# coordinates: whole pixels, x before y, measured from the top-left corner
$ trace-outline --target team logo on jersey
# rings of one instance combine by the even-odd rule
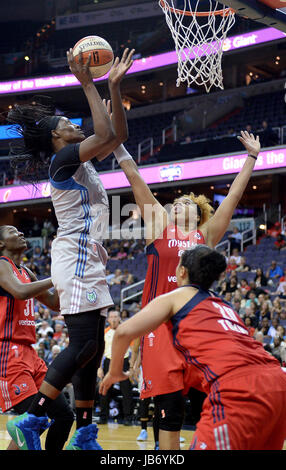
[[[28,391],[29,388],[27,384],[25,383],[23,383],[19,385],[15,384],[12,384],[13,388],[14,388],[14,392],[16,396],[21,395],[19,394],[27,391]]]
[[[17,345],[13,345],[11,349],[14,351],[14,356],[17,357],[19,356],[19,352],[18,347]]]
[[[154,343],[154,341],[155,335],[151,332],[148,336],[149,342],[149,346],[150,346],[152,347]]]
[[[87,300],[91,303],[96,303],[97,298],[97,294],[96,294],[95,290],[91,290],[86,292],[86,296]]]
[[[201,239],[201,235],[197,232],[198,233],[195,233],[194,237],[195,235],[195,239],[196,237],[199,241]]]

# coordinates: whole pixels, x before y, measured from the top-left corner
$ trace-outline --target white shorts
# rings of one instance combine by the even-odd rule
[[[107,252],[100,244],[91,239],[86,234],[74,234],[67,236],[59,236],[53,241],[51,251],[51,275],[54,286],[58,292],[60,301],[60,311],[62,315],[69,314],[74,314],[91,310],[102,309],[113,306],[113,301],[110,294],[108,285],[106,281],[106,272]],[[107,311],[103,310],[102,314],[106,316]]]

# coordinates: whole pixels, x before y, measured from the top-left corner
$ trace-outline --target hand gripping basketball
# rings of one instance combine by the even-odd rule
[[[71,47],[67,53],[67,58],[70,71],[71,71],[78,80],[83,86],[89,83],[93,83],[92,77],[89,66],[90,64],[91,58],[91,54],[90,54],[86,63],[83,63],[83,58],[81,53],[80,53],[78,62],[75,61],[73,54],[73,50]]]

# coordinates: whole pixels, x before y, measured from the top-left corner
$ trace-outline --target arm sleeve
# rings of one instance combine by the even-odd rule
[[[53,180],[57,182],[61,182],[66,180],[73,176],[76,171],[79,167],[81,163],[79,156],[79,144],[70,144],[63,148],[53,156],[51,162],[49,170],[49,175]]]

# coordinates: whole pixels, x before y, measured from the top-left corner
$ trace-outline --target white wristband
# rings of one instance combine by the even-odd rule
[[[119,164],[123,161],[126,160],[133,160],[132,156],[131,156],[122,144],[120,146],[116,148],[113,152],[116,159]]]

